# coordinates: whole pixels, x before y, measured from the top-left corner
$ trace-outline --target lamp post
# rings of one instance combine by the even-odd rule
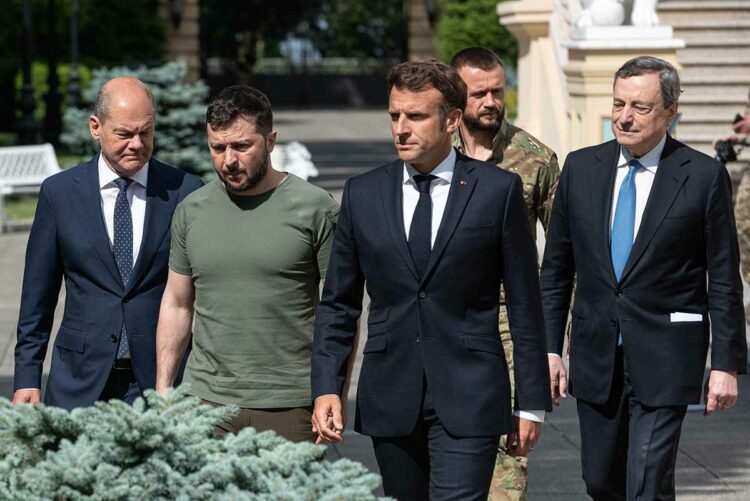
[[[58,73],[58,52],[57,11],[57,4],[56,0],[47,0],[48,31],[47,42],[48,68],[48,91],[45,97],[45,101],[46,105],[43,134],[45,141],[57,146],[59,142],[59,136],[62,128],[60,83]]]
[[[78,29],[77,25],[78,11],[78,0],[72,0],[70,29],[71,47],[71,61],[67,89],[67,105],[72,108],[80,106],[81,99],[80,76],[78,68]]]
[[[32,21],[30,0],[23,0],[23,18],[22,41],[22,66],[23,84],[21,90],[21,97],[20,101],[21,111],[21,117],[17,124],[16,128],[18,132],[18,142],[23,145],[36,143],[39,126],[38,122],[34,119],[34,113],[36,106],[33,90],[31,75],[31,68],[32,36],[31,25]]]

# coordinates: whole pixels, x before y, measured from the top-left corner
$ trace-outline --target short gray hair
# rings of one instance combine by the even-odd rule
[[[628,61],[616,71],[614,79],[615,83],[619,79],[625,79],[634,76],[639,76],[646,73],[658,73],[664,109],[669,108],[672,104],[677,103],[682,90],[681,89],[679,76],[676,69],[667,61],[651,56],[638,56]]]

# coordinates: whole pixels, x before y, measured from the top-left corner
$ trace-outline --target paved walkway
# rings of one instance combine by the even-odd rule
[[[686,419],[677,464],[678,499],[689,501],[738,501],[750,499],[750,390],[747,386],[747,378],[741,378],[741,398],[738,407],[706,419],[698,412],[690,412]],[[543,428],[542,436],[530,462],[530,501],[569,501],[585,499],[585,490],[580,474],[579,432],[574,400],[570,398],[549,416]],[[324,144],[328,150],[347,158],[347,145],[388,142],[388,119],[385,112],[306,111],[302,112],[283,112],[276,115],[281,142],[293,139]],[[12,387],[13,353],[21,285],[24,251],[28,233],[0,234],[0,359],[0,396],[10,396]],[[377,471],[369,439],[351,431],[354,404],[350,403],[350,418],[344,444],[330,450],[329,458],[347,457],[360,461]],[[373,167],[386,160],[372,157]],[[355,387],[353,383],[350,397],[353,403]],[[750,298],[747,287],[744,294]],[[352,159],[353,165],[361,160]]]

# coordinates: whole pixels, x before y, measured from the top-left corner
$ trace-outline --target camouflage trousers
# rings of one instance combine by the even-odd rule
[[[501,439],[488,497],[489,501],[525,501],[527,497],[527,482],[528,468],[527,457],[513,457],[506,453],[504,449],[506,442],[507,436],[503,436]],[[511,395],[515,395],[513,351],[513,346],[509,328],[506,308],[501,303],[499,329],[509,372],[511,387]]]
[[[742,278],[746,283],[750,283],[750,169],[746,169],[742,177],[736,193],[734,205],[734,210],[740,255],[740,261]],[[746,320],[750,319],[750,302],[745,307]]]

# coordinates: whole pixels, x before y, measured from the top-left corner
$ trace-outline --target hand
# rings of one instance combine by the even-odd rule
[[[732,125],[732,127],[735,133],[741,135],[747,135],[750,131],[750,114],[745,115],[743,119]]]
[[[711,370],[709,377],[704,388],[706,408],[704,412],[704,416],[710,416],[714,411],[729,409],[735,405],[738,397],[738,392],[737,373],[717,370]]]
[[[516,457],[525,457],[533,450],[539,438],[541,430],[541,423],[522,418],[514,417],[516,431],[508,435],[507,440],[508,448],[506,449],[509,455]]]
[[[346,420],[346,415],[343,409],[342,402],[339,396],[334,394],[320,395],[315,401],[312,417],[312,432],[318,434],[315,444],[332,443],[340,443],[344,441],[342,436]]]
[[[548,358],[550,377],[550,383],[551,397],[554,405],[558,406],[560,401],[560,397],[567,398],[567,373],[561,357],[558,355],[552,354],[548,354]]]
[[[41,391],[38,389],[19,389],[14,392],[12,403],[15,405],[20,404],[30,404],[39,403],[41,400]]]
[[[716,139],[712,140],[712,145],[715,149],[717,143],[720,141],[724,142],[728,142],[733,145],[740,145],[747,144],[748,137],[748,133],[740,133],[733,135],[729,135]]]

